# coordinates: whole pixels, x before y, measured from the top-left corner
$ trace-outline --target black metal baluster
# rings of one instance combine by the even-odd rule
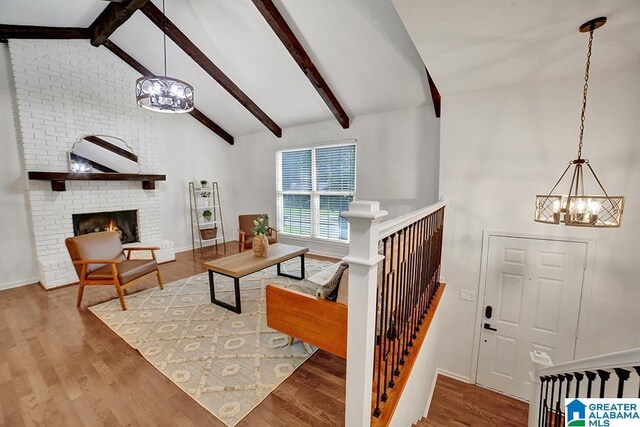
[[[422,259],[423,257],[421,276],[420,280],[421,282],[421,320],[424,320],[425,316],[426,308],[426,302],[427,284],[426,280],[428,268],[428,228],[429,226],[428,217],[423,219],[422,251]]]
[[[400,254],[400,245],[401,235],[398,231],[397,236],[398,246],[394,250],[395,254],[394,277],[394,300],[392,304],[393,309],[392,313],[393,319],[393,328],[394,332],[393,343],[393,352],[394,354],[392,366],[393,372],[392,381],[394,377],[399,375],[399,356],[400,347],[398,331],[399,315],[398,309],[399,307],[399,268],[400,262],[399,258]]]
[[[574,375],[576,379],[576,385],[575,398],[579,398],[580,383],[584,377],[584,375],[583,374],[578,372],[574,372]]]
[[[425,317],[425,300],[426,288],[425,277],[428,262],[427,255],[426,243],[427,223],[427,219],[426,217],[421,220],[420,250],[421,254],[420,255],[421,259],[420,268],[421,268],[419,282],[420,280],[420,296],[421,298],[420,303],[419,316],[421,325]]]
[[[570,390],[571,384],[573,377],[573,375],[567,373],[564,375],[567,380],[567,386],[566,391],[565,400],[569,398],[570,394]]]
[[[414,323],[415,317],[413,313],[415,305],[414,269],[415,267],[414,236],[414,226],[410,225],[408,234],[409,238],[409,251],[408,284],[408,321],[407,330],[409,339],[408,344],[409,349],[414,346],[413,341],[415,337],[415,327]]]
[[[557,380],[556,376],[552,375],[551,378],[552,386],[551,393],[550,406],[547,410],[546,419],[547,420],[545,424],[547,424],[552,423],[553,417],[553,404],[555,392],[555,384]]]
[[[427,275],[428,290],[427,288],[428,296],[428,309],[431,305],[432,285],[433,269],[434,267],[435,251],[433,250],[434,246],[434,238],[436,227],[435,217],[432,213],[429,218],[430,226],[429,239],[428,243],[429,251],[429,263]]]
[[[548,407],[547,403],[549,400],[549,384],[551,381],[551,377],[545,377],[545,381],[544,398],[544,403],[543,420],[542,425],[545,426],[547,425],[547,420],[549,407]]]
[[[617,398],[622,398],[624,393],[624,383],[629,379],[630,375],[630,371],[620,368],[614,368],[614,370],[618,378]]]
[[[397,287],[398,297],[396,309],[397,316],[396,317],[396,323],[398,346],[398,363],[396,366],[396,375],[400,375],[399,367],[404,365],[403,346],[404,329],[403,308],[404,299],[403,295],[404,279],[404,246],[403,242],[405,233],[403,229],[399,231],[398,252],[399,261],[398,266],[398,285]]]
[[[412,228],[412,273],[411,277],[412,285],[412,308],[411,312],[412,320],[412,338],[410,342],[411,347],[413,344],[413,340],[417,338],[417,333],[419,329],[417,318],[417,310],[419,298],[419,292],[417,280],[417,272],[419,267],[418,246],[417,237],[418,229],[418,225],[416,222]]]
[[[422,236],[420,237],[421,241],[422,249],[422,262],[420,266],[420,322],[424,321],[425,312],[427,309],[427,300],[426,296],[427,290],[427,267],[429,263],[427,248],[427,233],[429,230],[429,224],[427,218],[422,218]]]
[[[538,427],[542,427],[542,418],[541,414],[543,413],[543,406],[544,402],[543,397],[543,392],[545,380],[546,377],[541,376],[540,379],[540,393],[539,404],[538,423]]]
[[[558,427],[560,425],[561,417],[563,414],[561,409],[562,391],[564,379],[564,377],[561,373],[560,375],[558,375],[559,386],[558,393],[558,397],[556,403],[556,407],[555,418],[554,427]]]
[[[406,242],[407,230],[405,227],[402,231],[402,248],[401,252],[402,256],[400,282],[401,280],[400,293],[400,307],[399,305],[400,314],[400,365],[405,365],[405,358],[408,354],[407,348],[406,325],[406,300],[407,294],[406,290],[407,280],[406,276],[407,264]]]
[[[421,325],[419,309],[420,297],[419,275],[421,259],[420,258],[420,245],[419,247],[420,239],[420,223],[418,222],[414,228],[414,252],[415,260],[414,277],[415,305],[413,312],[414,320],[414,340],[416,337]]]
[[[425,302],[426,284],[425,280],[428,263],[426,242],[427,242],[427,229],[428,225],[426,217],[421,221],[420,252],[421,261],[420,264],[420,275],[419,279],[420,285],[420,306],[419,311],[420,321],[421,325],[425,317]]]
[[[428,310],[429,302],[429,273],[431,266],[431,243],[432,219],[430,215],[426,219],[425,244],[425,269],[423,278],[424,284],[424,294],[423,317],[425,316]]]
[[[391,324],[390,307],[389,305],[392,291],[390,284],[392,279],[391,266],[391,259],[393,255],[392,247],[387,252],[387,248],[385,245],[385,263],[383,268],[385,269],[386,290],[384,310],[384,315],[383,315],[385,323],[382,333],[384,337],[384,345],[383,349],[384,359],[384,391],[381,397],[382,402],[386,402],[388,399],[387,389],[389,386],[388,380],[389,366],[389,354],[392,352],[390,348],[392,343],[389,342],[388,332]]]
[[[601,370],[597,370],[598,375],[600,378],[600,393],[599,398],[604,398],[606,383],[609,379],[611,374],[607,371]]]
[[[588,381],[587,394],[587,398],[591,398],[592,384],[596,377],[596,373],[589,371],[585,371],[585,375],[587,376]]]
[[[410,283],[409,275],[410,269],[410,253],[409,249],[410,241],[409,236],[410,227],[405,227],[404,242],[405,249],[404,258],[405,262],[404,271],[404,296],[403,313],[404,311],[403,322],[404,348],[403,358],[409,355],[409,348],[410,332],[409,323]]]
[[[379,317],[378,328],[378,338],[379,336],[377,360],[378,361],[377,374],[375,377],[377,386],[376,389],[376,406],[373,412],[373,416],[378,417],[381,415],[380,403],[381,399],[382,373],[381,371],[383,363],[382,358],[385,339],[384,314],[386,278],[384,273],[385,271],[385,260],[383,260],[383,271],[381,279],[381,290],[376,292],[377,298],[380,297],[376,306],[376,313]],[[385,237],[382,241],[383,247],[383,254],[386,254],[386,244],[387,240]]]
[[[394,303],[396,291],[396,285],[397,279],[396,277],[397,271],[394,265],[394,260],[397,256],[395,248],[395,244],[397,233],[391,234],[391,263],[389,268],[392,272],[391,277],[391,289],[390,298],[391,296],[389,311],[389,328],[387,332],[391,341],[391,345],[390,349],[391,353],[391,363],[389,377],[389,387],[392,388],[396,386],[396,383],[393,378],[393,371],[395,364],[396,353],[395,324],[395,308]]]

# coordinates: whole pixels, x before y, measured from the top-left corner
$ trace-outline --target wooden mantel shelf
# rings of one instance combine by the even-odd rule
[[[82,173],[60,172],[34,171],[28,171],[28,177],[32,180],[43,180],[51,182],[51,187],[53,191],[66,191],[66,181],[71,180],[115,181],[141,181],[143,190],[155,190],[155,181],[166,181],[166,175],[154,174],[138,174],[116,173]]]

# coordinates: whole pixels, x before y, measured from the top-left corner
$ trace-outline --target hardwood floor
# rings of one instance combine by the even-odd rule
[[[520,427],[527,426],[528,416],[528,404],[519,400],[506,396],[484,388],[463,382],[443,375],[439,375],[435,387],[427,419],[419,422],[415,426],[426,427],[442,426],[505,427]]]
[[[77,287],[71,286],[46,292],[36,284],[0,292],[0,425],[12,426],[33,425],[62,426],[91,425],[149,425],[176,426],[198,425],[225,426],[163,375],[91,313],[86,307],[115,298],[115,289],[111,287],[89,287],[85,289],[82,309],[75,306]],[[244,419],[237,426],[334,426],[343,424],[345,393],[345,361],[319,350]],[[217,256],[214,249],[206,249],[203,255],[189,251],[177,254],[177,261],[161,265],[162,278],[167,283],[202,272],[201,262],[223,255],[222,249]],[[156,286],[155,277],[150,277],[129,289],[129,293]],[[227,243],[227,254],[237,253],[237,242]]]
[[[81,310],[75,307],[77,287],[71,286],[46,292],[36,284],[0,292],[0,426],[42,425],[52,426],[147,425],[172,426],[205,425],[219,427],[225,426],[163,375],[85,308],[117,297],[113,287],[90,287],[86,289]],[[344,424],[345,380],[345,360],[319,350],[239,423],[238,427],[257,426],[339,426]],[[421,426],[526,426],[527,405],[514,399],[440,375],[434,394],[428,420],[421,421]],[[225,254],[208,248],[203,254],[188,252],[178,253],[176,261],[161,266],[164,282],[169,283],[204,271],[200,264]],[[129,293],[156,286],[155,277],[151,277],[129,289]],[[227,254],[237,253],[237,242],[227,243]]]

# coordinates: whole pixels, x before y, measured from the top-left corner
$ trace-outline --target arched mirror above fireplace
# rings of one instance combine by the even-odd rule
[[[79,173],[118,173],[137,174],[141,171],[138,162],[138,157],[130,146],[123,140],[117,137],[102,135],[89,135],[84,137],[74,145],[68,154],[70,172]]]

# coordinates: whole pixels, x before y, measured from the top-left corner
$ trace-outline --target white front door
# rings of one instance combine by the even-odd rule
[[[554,364],[573,360],[586,255],[586,243],[497,236],[490,236],[486,269],[486,280],[477,373],[478,384],[527,400],[530,398],[530,387],[529,372],[534,369],[528,352],[536,350],[548,353]]]

